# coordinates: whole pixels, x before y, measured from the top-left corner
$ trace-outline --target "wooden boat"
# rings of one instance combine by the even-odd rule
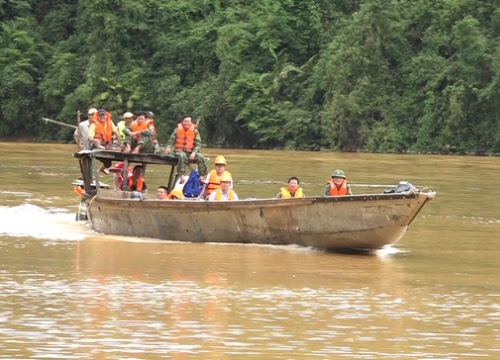
[[[248,199],[236,201],[202,201],[198,200],[164,201],[156,199],[153,194],[145,196],[141,199],[135,198],[133,192],[91,187],[92,182],[99,183],[99,162],[110,161],[123,161],[126,169],[129,163],[161,164],[170,169],[168,187],[172,189],[175,179],[174,170],[178,160],[170,156],[150,154],[127,154],[111,151],[96,150],[75,152],[74,156],[79,160],[82,174],[84,192],[82,201],[86,204],[87,217],[93,229],[101,233],[129,236],[195,242],[247,243],[285,245],[292,244],[334,251],[371,251],[393,244],[401,239],[416,216],[425,204],[435,196],[435,192],[412,188],[404,192],[331,197],[319,196],[285,199]]]

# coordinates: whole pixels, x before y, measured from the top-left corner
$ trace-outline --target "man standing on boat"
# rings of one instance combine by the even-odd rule
[[[79,146],[79,150],[90,150],[89,135],[89,123],[90,119],[97,111],[98,109],[92,108],[88,110],[88,119],[79,123],[77,128],[75,130],[73,136],[75,141]]]
[[[167,155],[173,154],[178,160],[177,171],[177,177],[182,176],[184,173],[189,162],[194,160],[198,166],[198,170],[200,177],[203,181],[208,172],[203,155],[200,152],[202,141],[197,126],[193,124],[191,116],[184,116],[183,120],[177,126],[169,138],[166,146],[165,153]]]
[[[303,191],[299,184],[300,183],[298,178],[294,176],[288,180],[288,186],[284,187],[281,188],[280,191],[276,197],[280,198],[304,197]]]
[[[335,170],[332,175],[332,179],[327,183],[325,190],[325,196],[333,196],[352,195],[350,187],[347,182],[345,173],[341,170]]]

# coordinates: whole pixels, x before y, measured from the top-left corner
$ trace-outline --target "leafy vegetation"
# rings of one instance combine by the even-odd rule
[[[159,142],[165,141],[182,115],[188,113],[199,119],[204,142],[210,146],[227,147],[386,152],[425,152],[455,154],[500,154],[500,11],[496,1],[450,0],[435,1],[367,0],[256,0],[120,0],[0,0],[0,138],[30,138],[36,141],[71,141],[71,130],[44,125],[39,119],[47,117],[75,123],[77,109],[84,114],[89,107],[103,107],[112,112],[115,121],[126,111],[151,110],[155,113]]]

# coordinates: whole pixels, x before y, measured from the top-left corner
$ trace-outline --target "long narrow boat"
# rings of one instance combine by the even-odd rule
[[[126,154],[119,152],[94,150],[77,152],[73,155],[79,160],[83,181],[82,202],[86,205],[87,217],[93,229],[106,234],[195,242],[249,243],[283,245],[293,244],[335,251],[371,251],[393,244],[401,239],[416,216],[425,204],[435,196],[435,192],[421,190],[411,187],[402,192],[331,197],[319,196],[285,199],[248,199],[236,201],[201,201],[197,200],[165,201],[156,199],[151,195],[137,199],[132,192],[93,187],[92,183],[99,183],[98,169],[101,161],[123,161],[126,170],[129,163],[154,164],[164,165],[170,170],[168,188],[172,188],[175,178],[173,173],[178,160],[170,156],[151,154]]]

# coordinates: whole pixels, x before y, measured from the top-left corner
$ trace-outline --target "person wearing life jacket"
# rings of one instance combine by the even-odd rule
[[[325,189],[325,196],[337,196],[352,195],[350,187],[346,179],[345,173],[341,170],[335,170],[332,174],[332,180],[328,181]]]
[[[223,156],[217,156],[215,159],[215,169],[210,171],[207,176],[203,182],[204,186],[198,198],[199,199],[204,199],[210,196],[211,193],[220,187],[220,176],[224,173],[228,173],[231,177],[231,173],[226,170],[227,165],[226,160]],[[230,188],[233,189],[233,183],[231,182]]]
[[[119,190],[119,191],[123,190],[124,174],[124,163],[122,162],[118,162],[108,169],[109,172],[114,174],[114,182],[115,190]],[[125,178],[130,178],[133,174],[133,170],[129,166],[125,175]]]
[[[146,192],[147,190],[147,186],[144,180],[144,170],[143,166],[139,165],[136,165],[133,169],[133,174],[128,179],[128,190],[131,191]]]
[[[154,153],[153,137],[155,136],[155,129],[153,125],[148,121],[146,121],[146,117],[144,112],[140,112],[136,114],[136,120],[131,123],[129,127],[124,130],[124,132],[126,135],[126,144],[124,152],[129,153]]]
[[[94,113],[91,118],[89,124],[89,140],[91,145],[91,149],[101,149],[110,150],[112,146],[113,142],[113,135],[115,135],[116,140],[119,145],[122,146],[122,142],[121,137],[116,127],[111,118],[111,114],[104,109],[99,109],[98,112]]]
[[[200,152],[202,141],[197,126],[193,124],[191,116],[184,116],[182,122],[178,123],[176,128],[172,133],[167,142],[165,152],[166,156],[171,154],[178,159],[177,170],[177,178],[183,175],[189,162],[194,161],[196,162],[201,181],[204,180],[208,172],[205,162],[205,158]]]
[[[230,186],[232,182],[232,178],[231,175],[227,173],[222,174],[220,178],[220,187],[218,188],[210,194],[209,199],[210,201],[233,200],[239,200],[238,196]]]
[[[152,127],[154,131],[154,136],[153,134],[152,142],[154,147],[154,151],[156,154],[160,154],[164,152],[163,151],[160,147],[159,143],[156,136],[157,130],[156,132],[156,127],[154,123],[154,113],[151,111],[146,111],[145,114],[146,120]]]
[[[289,178],[287,186],[280,189],[280,191],[276,197],[280,198],[304,197],[303,191],[299,184],[300,183],[298,178],[294,176],[290,178]]]

